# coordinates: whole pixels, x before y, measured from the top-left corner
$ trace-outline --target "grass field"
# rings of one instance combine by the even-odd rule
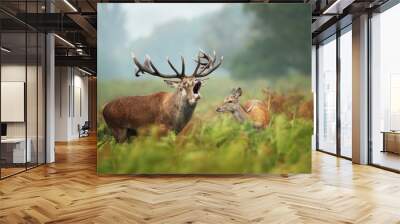
[[[132,95],[144,95],[159,91],[175,91],[165,86],[161,79],[153,80],[117,81],[99,82],[98,100],[99,104],[98,137],[98,172],[104,174],[170,174],[174,173],[197,174],[266,173],[306,173],[311,171],[311,152],[312,118],[312,108],[301,109],[306,102],[310,102],[309,81],[305,78],[294,77],[280,81],[268,82],[264,80],[243,81],[235,80],[226,77],[207,80],[207,84],[201,90],[202,99],[198,103],[194,116],[187,126],[180,134],[176,135],[172,132],[165,136],[158,136],[156,126],[123,144],[117,144],[111,135],[104,122],[100,113],[105,103],[119,96]],[[242,103],[247,99],[253,99],[266,100],[268,93],[272,94],[272,121],[269,128],[260,131],[256,130],[248,123],[240,124],[233,120],[230,114],[217,114],[215,109],[229,93],[231,89],[239,86],[243,89]],[[269,92],[265,89],[274,90]]]

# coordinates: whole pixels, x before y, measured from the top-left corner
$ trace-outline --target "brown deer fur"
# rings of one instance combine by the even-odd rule
[[[270,120],[270,115],[268,107],[263,101],[257,100],[249,100],[245,102],[243,106],[239,103],[239,98],[242,94],[241,87],[232,90],[231,95],[225,98],[224,103],[215,110],[218,112],[230,112],[237,121],[241,122],[250,121],[255,128],[264,128],[268,127]]]
[[[184,59],[182,57],[182,71],[180,74],[168,59],[168,63],[177,75],[166,75],[159,72],[152,63],[149,57],[146,57],[145,61],[142,65],[134,56],[133,58],[134,62],[138,69],[136,75],[137,77],[141,73],[145,73],[167,79],[165,83],[176,89],[174,92],[158,92],[150,95],[142,96],[127,96],[116,99],[108,103],[103,110],[103,116],[107,125],[111,130],[117,142],[122,142],[126,140],[129,135],[137,133],[139,128],[154,125],[159,126],[161,130],[173,131],[178,134],[190,120],[195,109],[197,102],[200,98],[200,88],[205,79],[199,79],[208,75],[218,68],[222,61],[222,56],[218,64],[214,64],[216,61],[215,52],[213,57],[201,51],[197,59],[197,67],[191,76],[186,76],[185,73]],[[171,80],[170,78],[179,79],[177,80]]]
[[[127,138],[128,130],[136,131],[137,128],[147,126],[152,124],[158,125],[162,128],[173,130],[177,133],[180,132],[185,125],[190,119],[195,108],[196,104],[190,105],[184,102],[180,102],[178,97],[179,93],[177,91],[173,93],[161,92],[145,96],[129,96],[116,99],[106,105],[103,111],[103,116],[108,126],[112,131],[118,142],[122,142]]]

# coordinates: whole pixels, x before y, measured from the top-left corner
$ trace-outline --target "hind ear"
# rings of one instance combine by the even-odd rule
[[[239,88],[238,86],[237,91],[238,96],[241,96],[242,94],[242,90],[240,86]]]
[[[232,89],[231,95],[232,94],[235,98],[239,98],[242,94],[242,90],[241,87],[236,88]]]
[[[163,81],[169,86],[173,88],[175,88],[179,87],[180,81],[166,80]]]

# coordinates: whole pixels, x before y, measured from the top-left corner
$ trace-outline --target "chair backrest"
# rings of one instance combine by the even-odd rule
[[[84,125],[81,127],[84,128],[89,129],[90,128],[90,124],[89,121],[85,121]]]

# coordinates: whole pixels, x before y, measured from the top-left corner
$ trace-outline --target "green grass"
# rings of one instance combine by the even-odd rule
[[[265,81],[256,80],[252,81],[239,81],[226,78],[221,78],[207,81],[207,85],[201,91],[203,98],[199,103],[194,115],[187,128],[177,136],[171,132],[167,135],[160,137],[157,133],[157,127],[152,127],[149,132],[130,139],[127,143],[120,144],[116,143],[100,116],[98,126],[98,172],[104,174],[173,174],[177,173],[188,174],[218,174],[251,173],[257,174],[266,173],[307,173],[311,171],[311,147],[312,121],[304,119],[291,119],[282,114],[274,114],[270,127],[264,130],[256,130],[249,123],[240,124],[233,120],[230,114],[216,114],[215,106],[222,102],[224,97],[229,94],[231,88],[241,86],[244,91],[243,100],[256,98],[263,100],[261,89],[272,86]],[[125,82],[111,81],[99,84],[99,112],[107,101],[118,96],[127,95],[143,95],[162,90],[173,91],[172,89],[164,89],[163,84],[154,80],[146,80],[137,82]],[[299,84],[294,84],[294,88],[298,94],[298,88],[302,89]],[[302,94],[310,97],[305,89]],[[275,83],[278,87],[280,83]]]

